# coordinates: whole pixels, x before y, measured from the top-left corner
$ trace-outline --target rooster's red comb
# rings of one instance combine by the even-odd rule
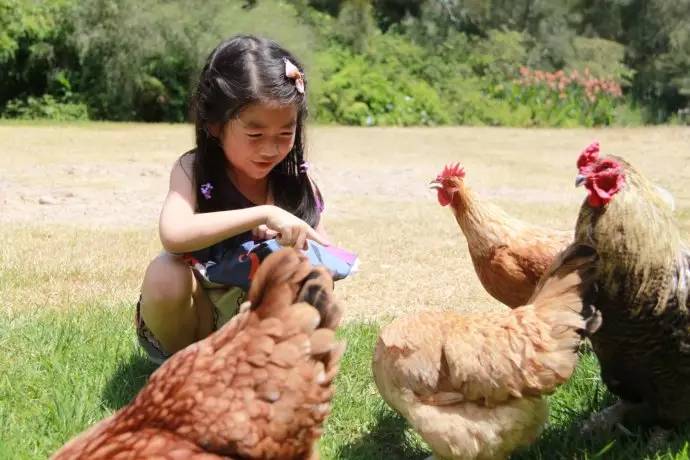
[[[580,170],[588,166],[597,161],[599,157],[600,145],[598,141],[594,141],[587,147],[582,151],[577,161],[577,166]]]
[[[465,169],[459,163],[453,164],[455,165],[450,164],[445,166],[441,173],[436,177],[439,179],[445,179],[453,177],[465,178]]]

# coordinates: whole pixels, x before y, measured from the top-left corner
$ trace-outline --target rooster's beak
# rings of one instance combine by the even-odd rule
[[[575,185],[577,187],[578,187],[582,185],[586,180],[587,179],[585,175],[579,174],[576,176]]]
[[[442,184],[437,180],[432,180],[428,185],[429,188],[434,190],[438,190],[443,188]]]

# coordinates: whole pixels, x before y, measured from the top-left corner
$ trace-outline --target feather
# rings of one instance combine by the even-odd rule
[[[334,332],[342,313],[332,296],[333,281],[322,268],[313,269],[306,258],[297,251],[285,249],[266,258],[259,268],[249,293],[249,302],[233,319],[212,335],[176,353],[154,373],[132,403],[71,441],[54,455],[53,459],[91,458],[100,459],[126,457],[139,458],[168,455],[164,458],[216,459],[232,457],[251,458],[305,458],[312,454],[328,412],[333,392],[332,385],[345,345],[337,341]]]
[[[682,240],[667,197],[659,193],[660,189],[623,158],[606,155],[594,168],[603,169],[612,164],[619,165],[625,185],[614,192],[605,206],[597,206],[585,201],[581,207],[576,228],[576,240],[592,244],[601,257],[595,280],[598,289],[594,303],[601,313],[602,327],[592,337],[593,348],[600,362],[603,381],[612,392],[620,397],[623,403],[615,413],[626,423],[659,424],[673,426],[690,418],[690,324],[688,293],[688,259],[687,246]]]
[[[573,232],[555,230],[528,224],[512,217],[493,204],[484,202],[477,197],[465,183],[465,170],[458,165],[446,167],[433,183],[439,188],[439,200],[441,204],[449,203],[457,222],[467,241],[469,252],[476,272],[480,281],[489,294],[509,307],[514,308],[525,304],[532,295],[538,281],[557,255],[561,251],[573,241]]]
[[[557,257],[538,286],[531,304],[499,313],[460,314],[453,312],[424,312],[398,318],[382,329],[376,347],[372,365],[375,382],[383,398],[390,406],[403,415],[430,445],[438,457],[448,459],[504,458],[515,449],[533,442],[546,420],[546,404],[541,396],[552,392],[570,377],[577,362],[577,348],[595,312],[586,301],[590,297],[597,259],[592,247],[573,245]]]

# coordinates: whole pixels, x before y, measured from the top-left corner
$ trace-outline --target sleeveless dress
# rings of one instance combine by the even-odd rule
[[[214,306],[214,330],[218,329],[235,315],[246,298],[250,283],[254,273],[263,259],[282,247],[274,240],[254,241],[252,233],[248,231],[237,235],[205,248],[180,255],[192,269],[195,277],[207,294]],[[346,250],[333,246],[326,247],[312,241],[308,241],[308,248],[305,252],[313,266],[322,265],[329,269],[335,280],[344,278],[357,270],[358,260],[356,255]],[[135,324],[139,343],[151,361],[160,364],[171,355],[163,347],[146,325],[140,313],[141,296],[136,306]],[[231,184],[228,209],[241,209],[256,206]],[[323,207],[323,203],[318,203],[319,216],[316,221],[318,225]]]
[[[192,269],[195,277],[207,294],[214,306],[214,330],[216,330],[236,314],[241,304],[246,300],[247,290],[242,287],[215,283],[207,278],[204,267],[208,262],[221,260],[230,251],[253,239],[251,231],[247,231],[229,238],[206,248],[183,254],[179,254]],[[135,324],[139,343],[152,362],[159,364],[166,360],[172,354],[165,350],[146,325],[140,313],[141,295],[136,305]],[[246,198],[230,181],[229,194],[227,198],[229,210],[249,208],[257,205]]]

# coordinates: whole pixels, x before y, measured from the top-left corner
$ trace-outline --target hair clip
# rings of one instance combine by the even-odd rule
[[[296,88],[299,93],[304,94],[305,89],[303,75],[295,65],[286,58],[283,58],[285,63],[285,75],[294,81]]]
[[[201,193],[204,197],[204,198],[208,200],[211,199],[211,191],[213,188],[212,184],[210,182],[200,186],[200,189]]]
[[[310,166],[309,162],[305,161],[303,161],[299,166],[299,171],[302,173],[306,174]]]

